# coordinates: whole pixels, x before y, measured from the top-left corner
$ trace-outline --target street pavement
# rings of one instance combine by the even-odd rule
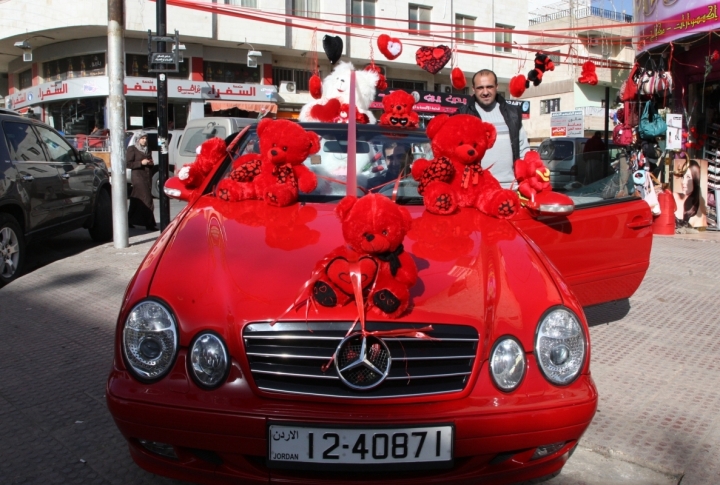
[[[717,297],[720,276],[713,264],[720,259],[720,234],[714,233],[655,237],[648,274],[637,293],[627,301],[587,308],[592,344],[591,369],[601,397],[595,419],[561,475],[545,483],[552,485],[663,485],[667,484],[704,485],[720,483],[720,389],[720,330],[717,325],[720,303]],[[115,249],[112,243],[100,245],[39,268],[0,289],[0,477],[0,484],[72,483],[91,484],[182,484],[145,472],[132,462],[125,442],[115,426],[104,401],[105,383],[111,366],[115,321],[126,285],[159,233],[133,232],[127,249]]]

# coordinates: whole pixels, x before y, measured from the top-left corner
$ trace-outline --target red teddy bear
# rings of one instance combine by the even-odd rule
[[[227,154],[227,147],[225,142],[222,138],[213,137],[198,147],[197,152],[198,154],[194,162],[183,166],[178,173],[178,177],[187,188],[193,189],[198,187],[212,170],[216,166],[224,160]]]
[[[382,101],[383,102],[384,112],[380,118],[379,124],[384,125],[396,126],[410,128],[414,128],[418,126],[419,120],[419,116],[413,109],[415,102],[415,98],[410,94],[402,90],[397,90],[385,96]]]
[[[316,266],[314,274],[320,275],[313,287],[313,299],[320,305],[327,307],[341,306],[355,300],[354,288],[348,276],[354,268],[361,276],[360,283],[366,308],[374,314],[387,318],[397,318],[408,308],[410,298],[409,289],[417,282],[417,268],[413,259],[403,248],[403,241],[413,222],[407,209],[396,204],[386,197],[378,194],[370,194],[360,198],[346,197],[339,202],[336,212],[342,222],[343,235],[347,244],[336,248]]]
[[[233,168],[228,177],[218,184],[217,193],[220,198],[227,201],[236,201],[248,199],[261,199],[274,206],[286,206],[297,202],[298,190],[307,193],[311,192],[317,187],[317,179],[314,173],[302,163],[309,157],[320,149],[320,143],[317,134],[304,130],[299,124],[286,120],[274,120],[267,118],[258,123],[257,132],[259,138],[260,154],[250,153],[238,158],[233,164]]]
[[[523,159],[519,159],[515,162],[514,167],[515,178],[519,184],[518,189],[520,196],[526,199],[532,200],[536,194],[551,189],[549,169],[545,165],[537,152],[532,150],[527,152]]]
[[[583,84],[596,85],[598,84],[598,79],[596,71],[596,66],[593,62],[589,60],[583,63],[580,77],[578,78],[578,82]]]
[[[493,125],[471,115],[439,115],[431,120],[427,127],[427,134],[431,140],[432,151],[435,156],[433,161],[421,159],[414,162],[412,169],[412,176],[419,181],[418,191],[424,198],[424,204],[429,212],[444,215],[454,213],[458,207],[474,207],[491,216],[505,218],[513,216],[518,208],[518,197],[514,191],[502,189],[496,178],[489,171],[482,169],[481,162],[487,149],[492,147],[496,139],[496,131]]]

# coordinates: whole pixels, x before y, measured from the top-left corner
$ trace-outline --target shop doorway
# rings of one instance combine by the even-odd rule
[[[126,105],[126,125],[128,129],[155,128],[158,126],[157,112],[157,102],[144,102],[128,101]],[[187,123],[188,111],[189,107],[188,103],[170,103],[168,106],[168,130],[183,129]]]

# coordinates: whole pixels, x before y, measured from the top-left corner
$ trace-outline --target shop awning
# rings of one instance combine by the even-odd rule
[[[277,113],[277,104],[273,103],[255,102],[220,101],[210,101],[209,103],[212,111],[216,111],[225,110],[233,108],[260,113],[266,112]]]

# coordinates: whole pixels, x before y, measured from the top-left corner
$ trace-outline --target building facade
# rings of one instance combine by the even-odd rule
[[[550,13],[530,17],[529,30],[536,33],[529,38],[530,45],[550,55],[555,65],[554,71],[545,73],[541,85],[529,87],[521,98],[530,102],[531,117],[523,123],[531,141],[537,143],[550,136],[552,112],[581,110],[584,116],[584,129],[586,136],[591,136],[595,131],[605,131],[605,88],[609,87],[610,108],[614,108],[619,88],[627,76],[636,56],[632,42],[634,31],[632,14],[593,7],[590,1],[567,1],[556,3]],[[598,85],[579,84],[582,63],[588,58],[597,66]],[[548,32],[568,35],[567,39],[557,39],[547,36]],[[526,71],[532,68],[534,55],[529,55]],[[609,123],[609,131],[613,130],[613,124]]]
[[[509,4],[493,0],[425,0],[421,2],[381,0],[208,0],[206,10],[167,6],[167,35],[177,30],[186,49],[179,73],[169,75],[169,122],[179,129],[189,120],[211,113],[252,117],[269,112],[278,117],[296,117],[302,105],[309,101],[308,80],[317,64],[322,77],[332,69],[322,49],[323,35],[339,35],[344,42],[343,60],[350,60],[359,70],[372,60],[383,69],[390,87],[451,94],[450,64],[434,75],[420,69],[415,63],[415,51],[421,46],[445,45],[457,48],[457,64],[465,73],[469,85],[472,74],[485,67],[496,71],[503,92],[516,70],[518,52],[513,44],[526,45],[528,0],[516,0]],[[5,107],[31,113],[70,135],[84,133],[105,125],[109,88],[107,74],[107,0],[6,0],[0,4],[0,91]],[[148,30],[156,31],[156,3],[148,1],[125,1],[125,62],[126,128],[156,127],[156,76],[148,71]],[[403,52],[396,60],[386,60],[378,50],[374,39],[383,32],[403,40]],[[247,62],[249,50],[261,52],[255,68]],[[226,10],[230,15],[209,9],[213,7]]]

